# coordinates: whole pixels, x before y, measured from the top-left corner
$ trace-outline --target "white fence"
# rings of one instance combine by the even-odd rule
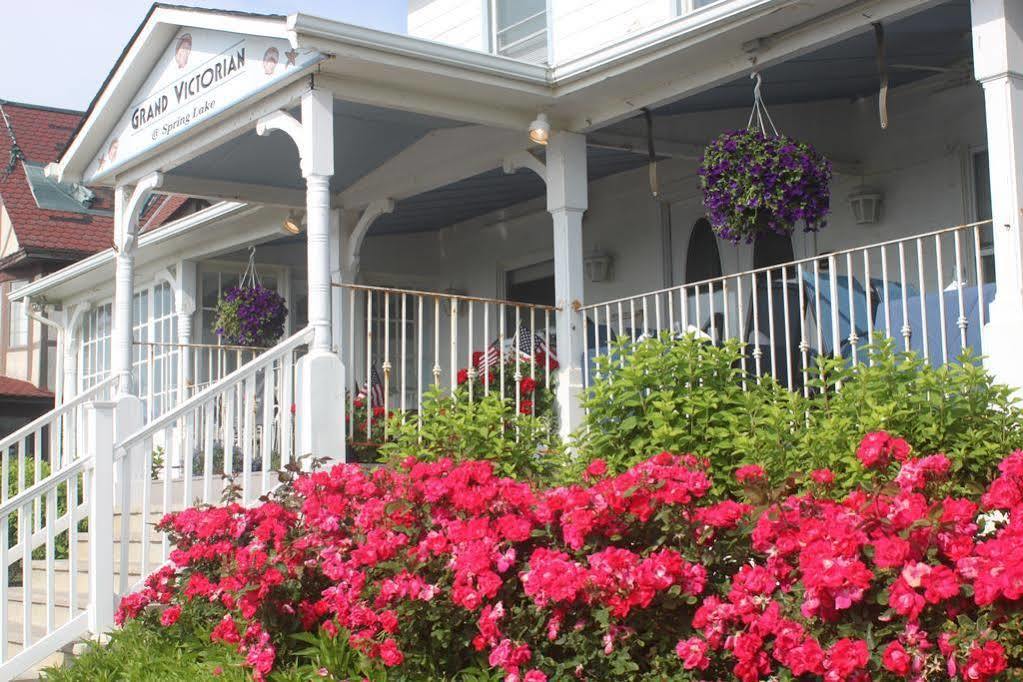
[[[107,398],[115,379],[110,377],[0,441],[2,497],[0,507],[0,679],[5,679],[34,665],[41,658],[83,634],[87,626],[84,593],[78,573],[82,537],[81,524],[88,519],[87,493],[92,481],[93,452],[89,448],[95,428],[90,422],[93,402]]]
[[[742,369],[751,377],[771,376],[790,389],[808,392],[807,374],[816,370],[818,356],[845,358],[851,363],[870,362],[867,346],[877,332],[895,341],[899,350],[914,351],[933,365],[954,361],[967,348],[978,356],[982,351],[981,333],[995,289],[995,282],[984,281],[983,231],[991,226],[989,221],[960,226],[670,288],[583,307],[588,329],[585,346],[588,367],[586,382],[593,381],[593,358],[610,355],[617,339],[636,339],[668,331],[677,335],[687,331],[705,334],[714,344],[734,339],[745,345]]]
[[[518,390],[512,395],[505,379],[530,377],[540,386],[550,388],[556,365],[554,347],[555,307],[462,295],[349,284],[340,285],[344,315],[341,343],[348,381],[348,433],[371,439],[376,424],[386,438],[386,420],[374,415],[374,409],[355,409],[360,399],[384,415],[396,410],[409,415],[421,411],[424,394],[434,387],[453,394],[464,384],[465,399],[474,400],[493,391],[516,401],[516,410],[522,407]]]

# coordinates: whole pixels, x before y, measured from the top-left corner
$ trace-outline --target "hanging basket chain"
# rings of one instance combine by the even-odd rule
[[[754,105],[747,126],[748,129],[754,129],[754,120],[756,120],[758,129],[765,138],[769,136],[767,128],[764,123],[765,119],[770,126],[771,132],[774,137],[778,137],[779,133],[767,109],[762,96],[762,77],[759,72],[753,71],[750,75],[751,79],[755,80],[754,91]]]

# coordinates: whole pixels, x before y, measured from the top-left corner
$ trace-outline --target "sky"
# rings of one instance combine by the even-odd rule
[[[0,18],[0,43],[4,51],[3,65],[0,69],[0,100],[37,104],[79,110],[87,107],[152,4],[147,0],[3,0]],[[175,4],[276,14],[305,13],[404,34],[407,0],[170,0]]]

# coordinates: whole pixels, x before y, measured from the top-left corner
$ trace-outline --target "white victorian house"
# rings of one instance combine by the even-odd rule
[[[696,327],[716,342],[737,338],[749,348],[747,370],[804,391],[804,371],[822,354],[863,362],[868,339],[879,333],[939,364],[972,349],[1004,383],[1023,387],[1017,340],[1023,326],[1023,5],[1016,0],[548,0],[410,0],[407,36],[384,33],[303,14],[270,16],[155,5],[102,85],[64,155],[45,170],[59,184],[110,187],[115,193],[115,245],[17,290],[62,329],[63,406],[1,442],[4,459],[48,458],[53,472],[20,483],[0,507],[0,526],[21,522],[15,543],[0,543],[0,679],[23,672],[81,635],[110,628],[115,598],[164,560],[166,543],[124,520],[219,497],[223,472],[237,472],[247,501],[275,483],[271,470],[299,455],[344,456],[355,393],[377,375],[385,408],[413,412],[430,386],[452,387],[474,352],[525,335],[556,350],[559,423],[566,434],[580,424],[579,397],[590,377],[592,359],[619,337]],[[824,230],[736,245],[717,239],[706,222],[697,172],[704,146],[721,132],[748,126],[756,86],[778,131],[812,144],[834,162],[830,218]],[[237,284],[251,259],[263,283],[281,292],[290,310],[284,341],[265,351],[222,345],[212,331],[212,312],[224,289]],[[137,215],[161,192],[208,199],[209,208],[140,234]],[[34,514],[66,493],[71,512]],[[77,556],[58,558],[53,543],[64,534]],[[20,562],[34,551],[47,560]]]

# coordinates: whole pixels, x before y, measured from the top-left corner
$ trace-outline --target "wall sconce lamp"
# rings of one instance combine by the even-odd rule
[[[584,267],[588,281],[595,283],[604,282],[611,280],[613,260],[609,254],[602,252],[594,252],[584,258]]]
[[[883,200],[883,193],[879,190],[863,186],[855,188],[849,195],[848,199],[856,224],[863,225],[875,224],[880,221],[881,207]]]

